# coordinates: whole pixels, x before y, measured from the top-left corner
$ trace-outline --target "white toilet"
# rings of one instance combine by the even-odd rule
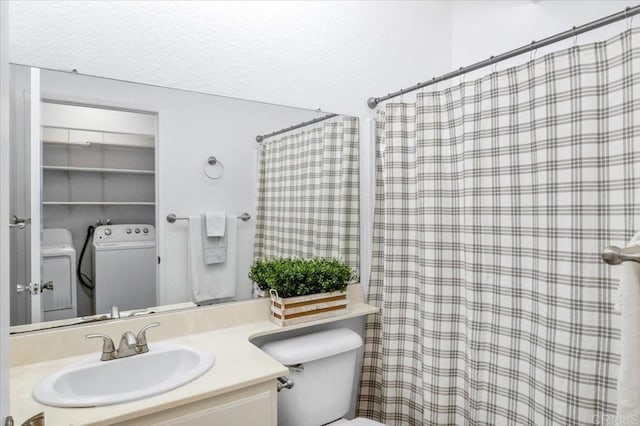
[[[289,367],[291,373],[286,376],[295,383],[292,389],[284,389],[278,393],[278,426],[318,426],[328,424],[332,426],[342,425],[355,426],[381,426],[382,424],[368,419],[358,418],[351,420],[341,419],[349,411],[356,366],[357,349],[362,346],[362,338],[352,330],[344,328],[325,331],[268,343],[262,346],[262,349],[284,365]]]

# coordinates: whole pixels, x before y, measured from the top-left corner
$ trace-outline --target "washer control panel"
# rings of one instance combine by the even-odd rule
[[[140,241],[155,241],[155,226],[148,224],[125,224],[121,225],[106,225],[96,227],[94,233],[94,241],[113,242]]]

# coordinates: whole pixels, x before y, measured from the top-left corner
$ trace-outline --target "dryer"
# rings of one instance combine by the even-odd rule
[[[41,245],[42,259],[42,282],[53,281],[53,290],[42,290],[42,299],[43,321],[51,321],[77,317],[77,303],[76,266],[76,253],[70,231],[66,229],[43,229]]]
[[[94,306],[96,314],[109,313],[112,306],[118,306],[120,311],[139,309],[143,309],[156,306],[156,268],[157,264],[156,243],[156,233],[153,225],[144,224],[103,225],[95,228],[93,239],[94,291]]]

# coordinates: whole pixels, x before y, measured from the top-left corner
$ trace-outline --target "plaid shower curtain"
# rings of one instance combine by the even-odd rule
[[[279,257],[313,257],[338,258],[344,261],[357,272],[359,267],[359,134],[358,119],[353,117],[340,117],[313,128],[287,134],[277,139],[269,139],[261,144],[259,161],[257,215],[254,255],[255,259]]]
[[[617,285],[612,268],[601,261],[598,253],[609,244],[624,246],[640,227],[637,205],[640,195],[640,30],[631,30],[605,42],[578,46],[442,91],[419,94],[416,103],[388,103],[378,117],[378,191],[370,301],[382,310],[368,322],[358,413],[391,425],[544,424],[597,424],[616,412],[616,381],[619,358],[619,316],[613,310]]]

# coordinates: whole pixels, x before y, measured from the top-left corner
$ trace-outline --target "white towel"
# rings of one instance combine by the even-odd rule
[[[206,265],[226,262],[227,244],[227,235],[223,233],[223,236],[215,237],[208,236],[208,231],[205,230],[206,226],[201,226],[202,245],[204,257],[204,261]],[[206,215],[201,215],[202,223],[207,223]],[[223,225],[226,221],[226,217],[223,216]]]
[[[224,237],[225,234],[226,216],[224,212],[213,212],[211,213],[205,213],[206,219],[206,235],[209,237]]]
[[[190,216],[189,221],[188,246],[188,281],[193,301],[199,305],[215,303],[234,299],[236,293],[237,243],[237,221],[234,216],[229,216],[226,234],[227,248],[226,261],[223,263],[205,264],[203,245],[202,246],[204,221],[201,216]]]
[[[640,418],[640,281],[640,263],[627,261],[622,264],[622,273],[619,290],[619,302],[621,310],[620,326],[621,330],[621,359],[618,382],[618,414],[623,419]],[[635,251],[640,252],[640,231],[630,241],[628,247],[634,247]]]

